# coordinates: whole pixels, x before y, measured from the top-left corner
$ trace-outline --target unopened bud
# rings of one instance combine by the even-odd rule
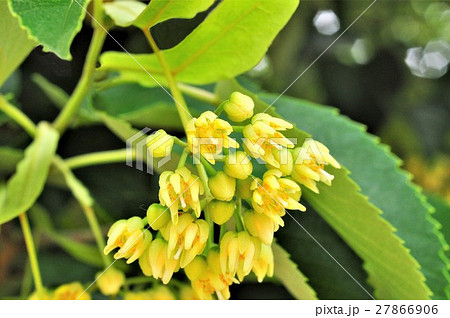
[[[253,116],[254,103],[252,98],[239,92],[233,92],[231,95],[229,100],[225,102],[224,109],[227,115],[232,121],[237,122],[241,122]]]
[[[224,172],[228,175],[237,179],[241,179],[242,180],[247,178],[252,173],[253,169],[252,163],[245,152],[239,151],[235,153],[237,154],[227,155],[225,158]]]
[[[212,194],[216,199],[223,201],[230,201],[233,197],[235,193],[236,183],[236,179],[233,178],[221,171],[214,176],[209,179],[208,184]]]
[[[251,185],[253,181],[253,178],[249,177],[249,178],[242,180],[237,180],[236,189],[236,195],[243,199],[247,199],[251,198],[253,192],[251,189]]]
[[[154,203],[148,208],[147,213],[147,221],[153,230],[158,230],[165,226],[167,223],[171,218],[168,208],[162,206],[162,205]]]
[[[228,221],[232,216],[234,212],[235,208],[235,204],[231,202],[227,202],[215,200],[212,200],[208,205],[208,211],[214,223],[221,225]]]
[[[173,136],[169,135],[163,130],[159,130],[147,137],[146,144],[149,152],[152,157],[156,158],[160,158],[165,157],[169,155],[172,149],[174,142]]]

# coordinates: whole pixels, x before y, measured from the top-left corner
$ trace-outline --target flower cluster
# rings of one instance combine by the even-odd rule
[[[177,142],[184,147],[177,169],[161,173],[159,181],[159,202],[148,207],[146,218],[134,217],[127,220],[119,220],[110,228],[105,254],[118,247],[114,257],[127,259],[127,264],[137,260],[144,275],[160,280],[167,285],[181,268],[190,280],[192,288],[185,291],[188,299],[230,299],[230,285],[242,282],[252,271],[260,282],[274,274],[274,255],[271,247],[275,232],[284,225],[283,218],[288,210],[306,211],[305,206],[300,203],[303,187],[319,193],[318,182],[330,186],[333,178],[327,167],[340,168],[339,164],[323,144],[309,139],[296,149],[296,142],[284,135],[293,127],[291,123],[264,113],[254,114],[255,104],[251,97],[235,91],[215,112],[207,111],[189,121],[185,127],[187,143]],[[146,143],[156,156],[161,156],[174,145],[174,138],[163,131],[159,131]],[[127,295],[128,299],[138,299],[152,296],[146,291]],[[171,298],[166,289],[161,289],[161,297]],[[229,121],[219,118],[222,112],[226,113]],[[186,160],[189,156],[194,159],[191,166]],[[241,142],[237,142],[238,133],[242,134]],[[253,169],[258,164],[265,170]],[[241,124],[235,127],[230,121]]]

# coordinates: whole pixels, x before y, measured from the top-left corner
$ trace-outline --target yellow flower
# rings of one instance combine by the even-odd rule
[[[232,231],[228,231],[223,237],[220,243],[220,264],[222,273],[230,273],[234,275],[236,273],[239,281],[242,281],[245,276],[249,274],[254,264],[255,259],[259,257],[261,242],[256,237],[251,237],[248,233],[244,231],[236,233]]]
[[[97,277],[96,283],[100,291],[104,295],[116,295],[119,291],[125,281],[125,276],[123,272],[113,267],[109,267],[105,272],[101,271],[96,274],[96,279]]]
[[[210,215],[213,222],[219,225],[221,225],[228,221],[232,216],[234,212],[235,208],[235,206],[234,202],[227,202],[215,200],[212,200],[208,205],[207,210]]]
[[[161,233],[168,242],[167,253],[168,251],[168,257],[176,260],[180,260],[180,267],[183,268],[192,261],[195,257],[203,252],[209,235],[209,224],[204,220],[200,219],[196,219],[190,214],[184,214],[180,216],[178,224],[170,222],[165,227],[161,229]]]
[[[207,300],[212,300],[214,293],[219,300],[228,299],[230,298],[229,286],[233,283],[240,283],[234,278],[234,274],[228,273],[224,274],[221,270],[220,261],[220,256],[218,252],[212,249],[208,251],[207,259],[203,256],[197,256],[192,263],[188,265],[185,269],[186,274],[191,281],[191,285],[194,290],[200,299]]]
[[[252,98],[239,92],[233,92],[230,96],[229,100],[225,102],[224,109],[227,115],[232,121],[237,122],[241,122],[249,118],[253,115],[254,103]]]
[[[266,276],[273,277],[274,269],[274,257],[272,249],[270,245],[261,244],[261,251],[259,257],[255,261],[252,270],[256,275],[259,283],[261,283]]]
[[[199,217],[201,212],[201,208],[199,196],[203,194],[204,190],[203,186],[199,178],[191,173],[188,168],[182,167],[175,170],[175,172],[171,171],[165,171],[160,175],[159,184],[160,188],[159,193],[159,199],[162,205],[168,207],[170,210],[173,223],[177,224],[178,220],[178,213],[179,209],[186,211],[193,209],[197,217]]]
[[[212,177],[208,180],[208,184],[212,194],[216,199],[223,201],[230,201],[233,197],[235,193],[236,183],[236,179],[232,178],[220,170],[216,175]]]
[[[168,257],[168,246],[167,242],[162,239],[158,238],[153,240],[148,248],[145,252],[139,259],[139,264],[145,276],[152,276],[156,279],[160,278],[164,284],[167,284],[170,280],[174,272],[176,272],[180,269],[179,260],[172,258]]]
[[[325,165],[329,164],[335,168],[339,169],[341,167],[337,161],[329,154],[329,149],[320,142],[309,139],[301,147],[294,149],[293,155],[295,160],[294,167],[291,175],[293,179],[316,193],[319,193],[316,183],[320,181],[330,186],[334,176],[324,170]]]
[[[238,150],[235,154],[230,154],[225,157],[224,166],[224,172],[228,175],[234,178],[244,180],[252,173],[253,167],[249,157],[248,157],[246,153]]]
[[[250,210],[243,213],[243,217],[245,226],[247,230],[251,235],[256,237],[260,239],[264,244],[271,244],[273,240],[274,232],[277,231],[279,226],[270,218],[264,214],[260,213],[256,213]]]
[[[274,149],[272,149],[272,153],[274,157],[275,161],[279,162],[279,167],[275,167],[269,164],[265,165],[268,170],[273,169],[277,169],[281,171],[283,176],[288,176],[292,173],[293,167],[293,156],[290,150],[283,148],[282,150]]]
[[[53,300],[90,300],[91,298],[90,294],[86,292],[85,291],[84,293],[85,289],[79,282],[72,282],[74,283],[65,284],[58,287],[54,292],[53,296]]]
[[[150,227],[154,230],[158,230],[166,225],[171,219],[170,213],[168,208],[162,206],[162,205],[154,203],[148,208],[147,213],[147,221]]]
[[[188,144],[191,151],[194,155],[199,153],[207,160],[211,163],[215,164],[214,156],[221,153],[223,148],[238,148],[239,144],[229,136],[233,130],[230,124],[223,120],[218,118],[216,114],[210,111],[203,112],[199,118],[194,118],[189,121],[186,127],[186,132]]]
[[[108,240],[103,253],[107,254],[119,246],[119,249],[114,256],[115,259],[126,258],[128,265],[140,257],[151,242],[152,236],[148,230],[144,229],[145,221],[138,217],[133,217],[127,220],[119,220],[112,225],[108,232]]]
[[[252,206],[256,212],[265,214],[273,220],[277,225],[284,226],[282,218],[286,213],[285,209],[305,211],[306,209],[303,205],[298,202],[301,195],[301,190],[298,184],[291,180],[286,178],[281,178],[282,173],[278,170],[273,169],[266,172],[263,177],[263,180],[257,179],[254,180],[250,188],[253,190],[252,201]]]
[[[280,165],[275,158],[273,150],[276,149],[280,150],[284,147],[290,148],[294,147],[293,143],[278,131],[283,131],[294,127],[289,123],[281,119],[272,117],[272,116],[262,113],[264,114],[256,114],[253,118],[251,124],[244,127],[243,134],[245,138],[244,142],[244,146],[249,154],[251,156],[256,159],[261,158],[267,163],[279,169]]]
[[[159,158],[168,156],[171,152],[174,142],[173,136],[169,135],[163,130],[159,130],[147,137],[146,145],[151,156],[155,158]]]

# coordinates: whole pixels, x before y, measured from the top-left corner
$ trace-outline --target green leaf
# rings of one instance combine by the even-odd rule
[[[450,241],[450,206],[443,198],[436,195],[428,195],[427,198],[431,205],[435,208],[435,212],[433,215],[440,223],[440,229],[446,241]],[[448,282],[445,288],[446,299],[450,299],[450,285]],[[447,265],[447,271],[444,271],[444,275],[446,278],[446,282],[450,281],[449,272],[450,266]],[[442,257],[450,258],[450,249],[448,248],[441,251],[445,254]]]
[[[139,1],[133,0],[123,0],[121,1],[105,2],[103,5],[105,11],[108,16],[114,21],[115,25],[125,27],[130,26],[137,17],[144,11],[147,6],[143,3]]]
[[[327,171],[335,176],[332,188],[319,183],[320,195],[315,194],[305,188],[304,196],[313,207],[335,230],[364,261],[364,267],[369,275],[369,280],[375,290],[375,296],[380,299],[427,299],[431,296],[431,292],[424,282],[425,278],[419,270],[419,265],[403,245],[401,240],[394,233],[395,229],[387,221],[380,217],[381,211],[373,205],[360,193],[360,189],[356,183],[348,177],[348,169],[344,167],[339,170],[330,167]],[[255,98],[255,113],[267,110],[270,115],[279,116],[274,110],[255,96],[241,87],[235,82],[230,81],[218,84],[218,91],[225,100],[233,90],[238,90],[250,95]],[[286,134],[290,137],[297,138],[299,144],[309,135],[295,127]],[[295,124],[301,118],[294,107],[289,113],[284,112],[285,117]],[[337,135],[335,129],[330,129],[330,126],[322,126],[322,130],[330,130]],[[356,145],[352,144],[356,151],[361,151]],[[332,155],[335,149],[330,146]],[[327,142],[317,138],[328,146]]]
[[[274,273],[275,277],[279,279],[286,288],[296,299],[305,300],[316,300],[317,298],[316,292],[309,286],[307,282],[308,280],[298,268],[296,264],[290,259],[290,255],[278,244],[274,243],[272,247],[274,255]]]
[[[442,252],[449,247],[438,230],[439,225],[431,214],[431,208],[417,186],[410,182],[410,176],[399,168],[401,161],[390,152],[387,146],[380,144],[379,139],[366,133],[362,125],[354,122],[343,116],[339,116],[336,109],[319,105],[304,101],[286,97],[282,97],[277,102],[277,110],[279,114],[289,119],[301,129],[307,131],[330,148],[333,155],[338,161],[350,169],[352,178],[361,188],[362,194],[368,196],[370,201],[383,211],[383,217],[397,229],[396,233],[419,262],[423,273],[436,299],[447,299],[444,290],[449,284],[447,268],[450,263]],[[278,96],[270,95],[265,95],[264,100],[271,102]]]
[[[16,172],[9,180],[6,187],[6,197],[3,203],[0,207],[0,225],[16,217],[20,214],[26,212],[34,203],[42,191],[47,178],[50,166],[56,150],[59,136],[58,132],[47,123],[42,123],[38,126],[35,139],[25,151],[24,159],[19,162]]]
[[[187,19],[195,17],[197,13],[204,11],[210,7],[213,4],[214,0],[192,0],[188,1],[182,0],[152,0],[147,7],[137,18],[133,23],[134,25],[143,29],[147,29],[159,23],[174,18],[185,18]]]
[[[31,38],[42,45],[45,51],[53,52],[62,59],[71,60],[70,48],[72,41],[76,34],[80,31],[85,14],[85,9],[90,0],[60,0],[56,1],[50,0],[8,0],[13,14],[19,18],[20,24],[28,33]]]
[[[0,24],[0,88],[3,84],[37,44],[33,41],[28,39],[26,31],[22,30],[19,25],[19,21],[11,15],[7,1],[0,1],[0,17],[1,15]]]
[[[198,27],[179,44],[173,48],[163,51],[165,58],[178,81],[196,84],[203,84],[212,83],[220,79],[231,78],[248,70],[257,64],[262,58],[275,37],[282,28],[286,24],[298,5],[299,0],[282,0],[278,1],[256,0],[237,1],[231,0],[224,0],[216,7]],[[137,82],[144,86],[153,86],[157,85],[154,79],[142,70],[142,66],[159,82],[165,82],[159,62],[154,54],[137,54],[132,57],[125,53],[113,52],[108,52],[101,55],[102,70],[119,70],[119,80],[126,82]]]

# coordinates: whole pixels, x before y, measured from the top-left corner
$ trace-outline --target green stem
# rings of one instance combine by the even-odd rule
[[[163,54],[158,47],[156,43],[152,37],[149,30],[150,29],[142,29],[142,30],[160,63],[163,70],[174,101],[176,106],[184,128],[186,128],[187,123],[191,120],[192,116],[189,111],[186,103],[183,96],[180,91],[172,73],[165,59]]]
[[[34,123],[20,110],[11,104],[1,95],[0,96],[0,111],[4,112],[5,114],[13,120],[26,131],[29,135],[33,137],[34,136],[36,131],[36,127]]]
[[[19,218],[23,233],[29,257],[32,272],[35,286],[37,292],[40,298],[43,298],[44,292],[44,288],[42,283],[36,251],[33,238],[30,227],[28,219],[25,213],[19,215]]]
[[[200,159],[201,163],[204,167],[205,168],[207,173],[211,176],[212,176],[216,175],[217,171],[214,168],[205,158],[201,157]]]
[[[111,264],[110,260],[108,256],[104,254],[104,248],[106,245],[103,234],[94,211],[91,206],[82,205],[83,210],[88,221],[90,227],[94,235],[97,245],[99,251],[103,261],[105,268],[106,268]]]
[[[208,104],[214,105],[216,106],[220,104],[220,100],[217,95],[206,90],[193,86],[185,84],[179,83],[178,82],[178,87],[181,91],[187,95],[204,102]]]
[[[240,132],[242,133],[245,126],[237,126],[233,125],[232,127],[234,132]]]
[[[185,148],[179,160],[177,167],[177,169],[185,166],[186,161],[189,154],[189,152],[188,148]]]
[[[98,57],[100,53],[107,34],[103,28],[95,24],[94,32],[84,66],[81,77],[73,93],[65,106],[54,122],[55,128],[62,132],[67,128],[71,121],[78,111],[91,88],[93,81],[93,74],[95,70]],[[94,7],[99,7],[99,4]]]
[[[236,209],[234,213],[234,217],[237,231],[242,231],[245,229],[244,226],[242,219],[241,208],[242,210],[242,202],[240,198],[238,198],[237,201],[237,205]]]
[[[183,147],[187,147],[188,145],[187,143],[183,141],[176,137],[172,137],[174,138],[174,143],[179,145]]]
[[[223,111],[225,104],[226,106],[227,101],[222,102],[219,106],[218,106],[214,112],[217,116],[220,116]]]
[[[66,165],[71,169],[75,169],[83,167],[103,164],[123,162],[127,160],[127,149],[121,149],[117,150],[113,150],[109,151],[97,152],[75,156],[65,160]],[[133,159],[135,158],[135,154],[133,151]]]
[[[211,193],[208,184],[208,177],[205,168],[202,164],[195,164],[196,168],[199,175],[199,177],[203,184],[205,189],[205,197],[211,197]]]

